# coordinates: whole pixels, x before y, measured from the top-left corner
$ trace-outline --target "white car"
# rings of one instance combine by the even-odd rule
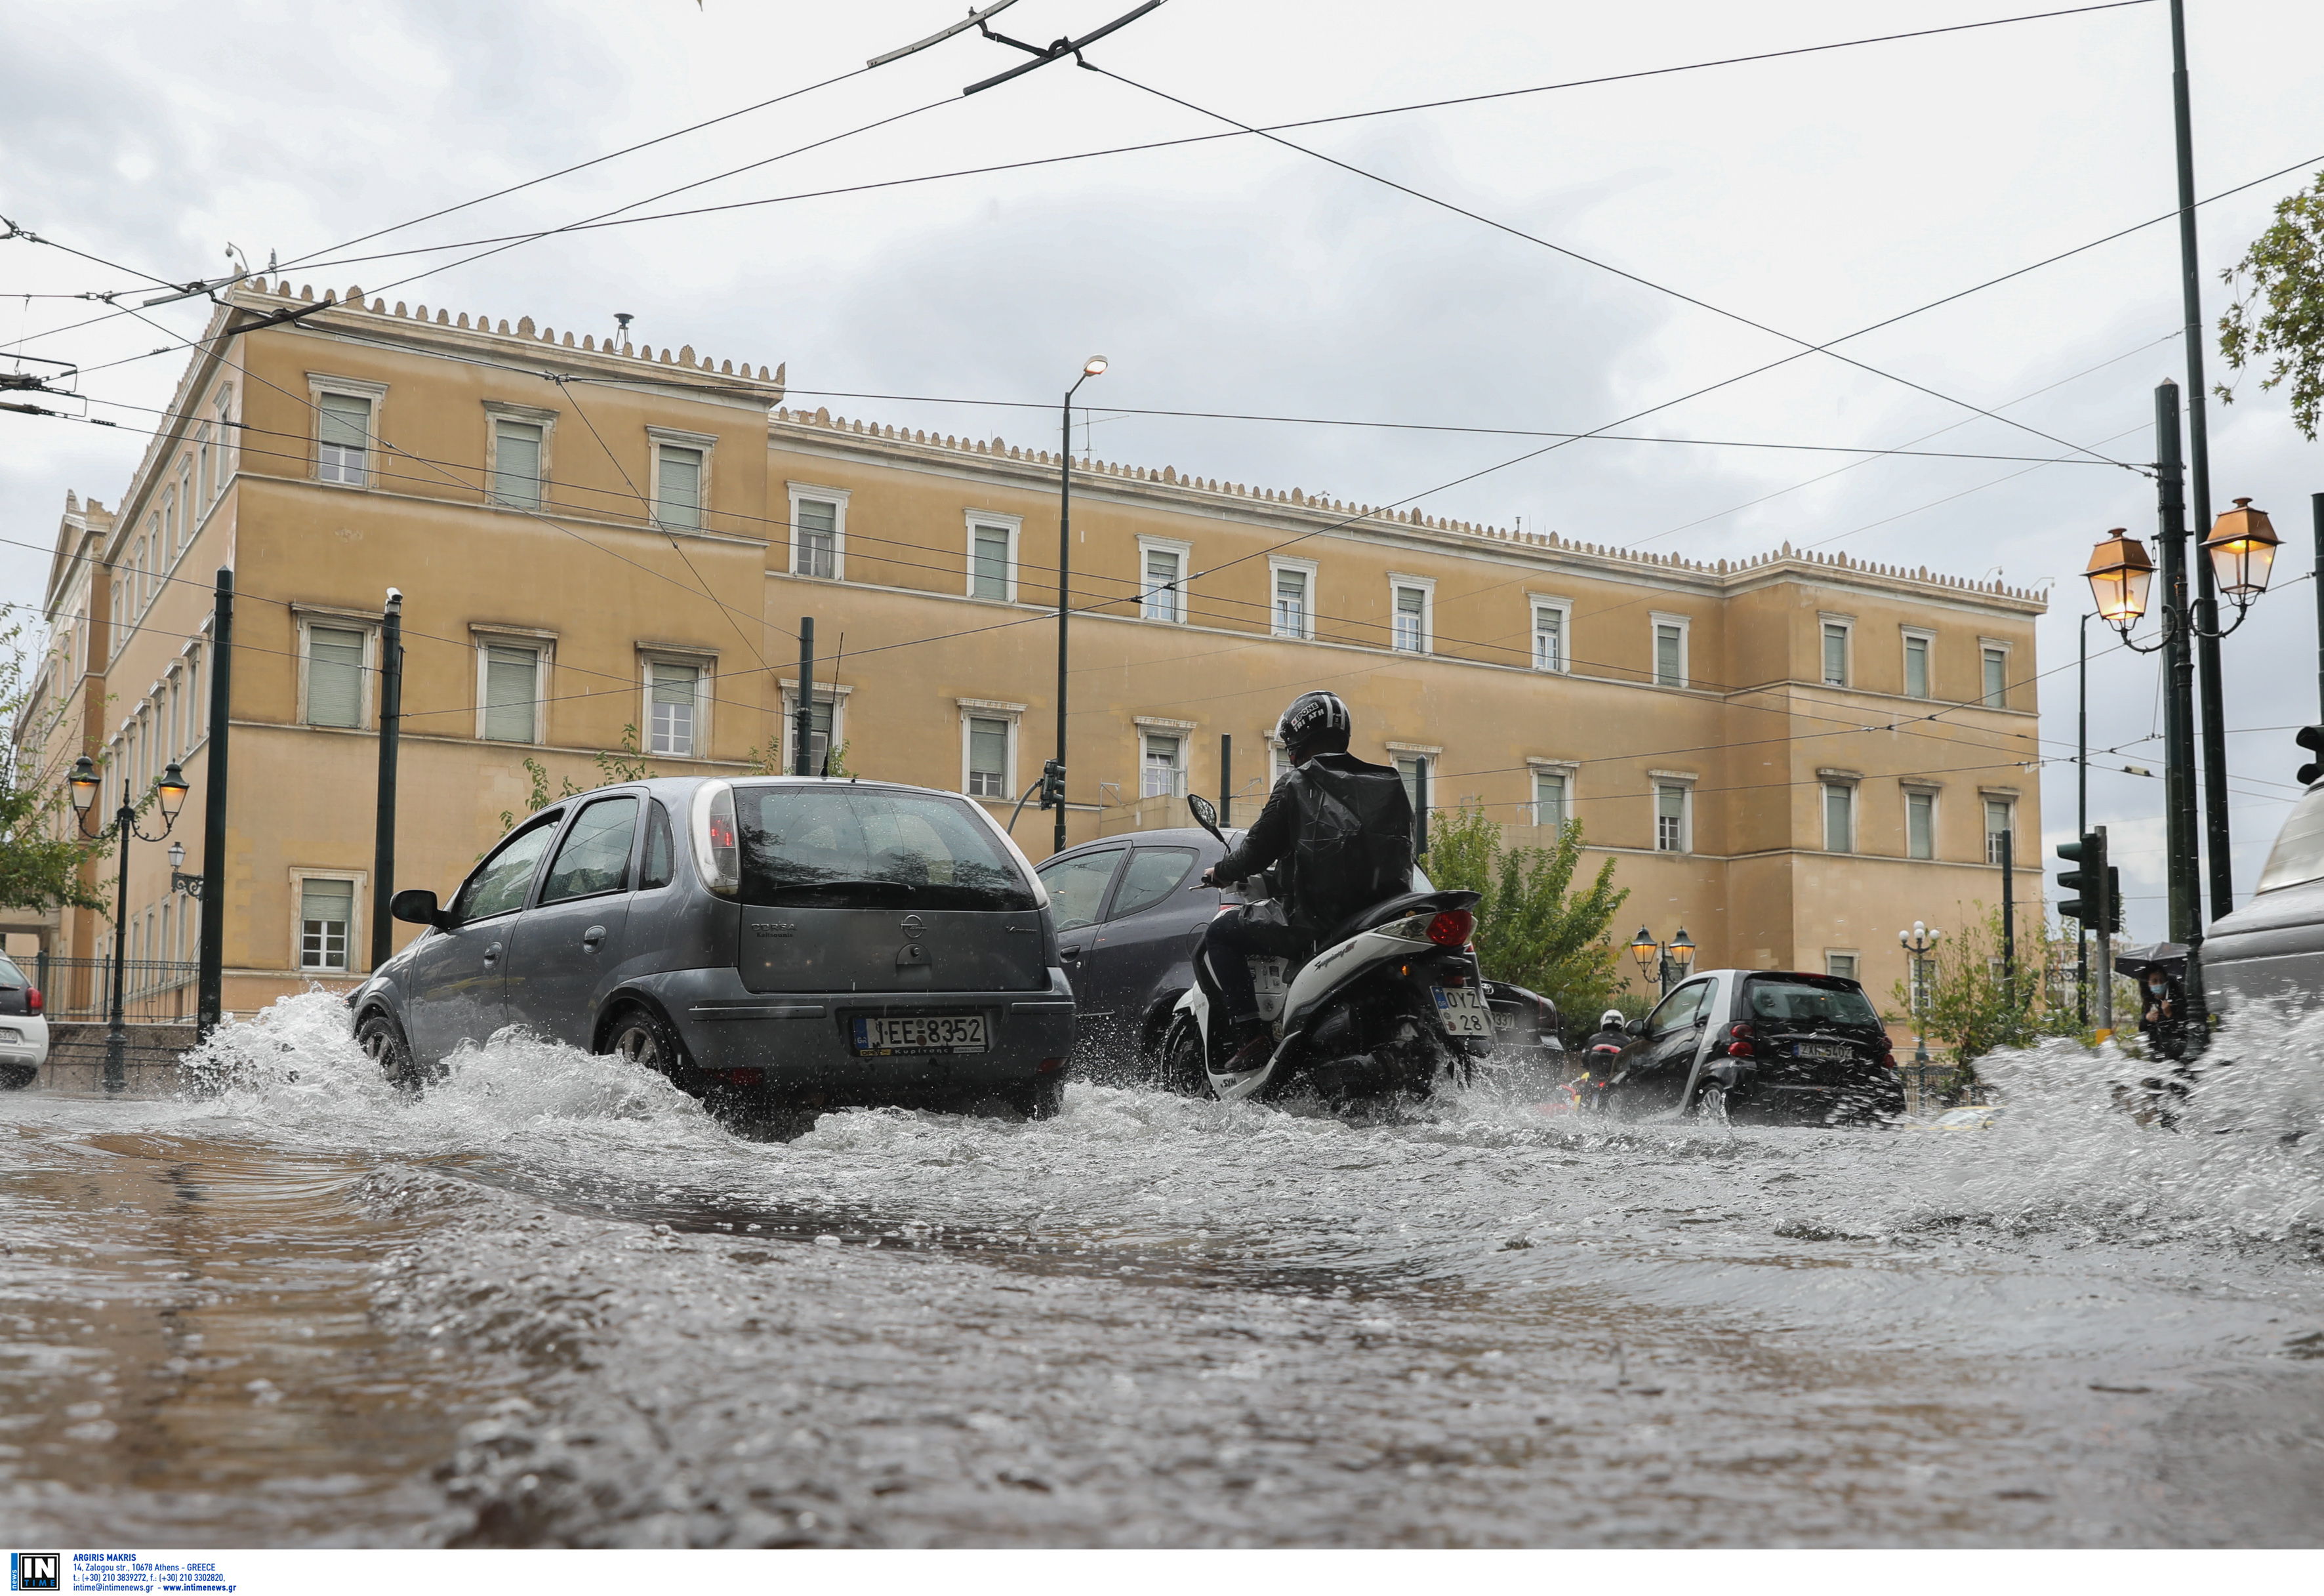
[[[11,959],[0,955],[0,1087],[14,1089],[31,1084],[47,1057],[49,1047],[48,1024],[42,1013],[42,995]]]
[[[2317,783],[2296,802],[2271,851],[2251,900],[2209,926],[2200,956],[2206,992],[2215,1011],[2225,1011],[2236,1002],[2289,996],[2301,1004],[2312,1001],[2324,991],[2324,783]]]

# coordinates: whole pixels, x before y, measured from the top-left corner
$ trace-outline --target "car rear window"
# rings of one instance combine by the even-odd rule
[[[1008,853],[961,799],[881,787],[817,785],[736,789],[737,817],[742,842],[741,898],[746,904],[769,905],[1027,910],[1036,906],[1032,889]]]
[[[23,987],[29,984],[20,968],[5,956],[0,956],[0,986]]]
[[[1747,986],[1748,1011],[1754,1019],[1798,1024],[1831,1023],[1849,1025],[1878,1025],[1878,1015],[1858,987],[1842,979],[1797,975],[1750,977]]]
[[[2319,787],[2297,800],[2271,851],[2256,886],[2260,893],[2311,881],[2324,876],[2324,787]]]

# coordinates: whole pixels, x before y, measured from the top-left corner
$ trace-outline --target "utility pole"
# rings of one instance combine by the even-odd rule
[[[2112,927],[2118,909],[2113,871],[2107,861],[2107,828],[2101,825],[2094,832],[2098,841],[2098,890],[2103,904],[2098,917],[2098,932],[2100,967],[2099,1029],[2111,1036],[2114,1025],[2112,979]]]
[[[2193,722],[2193,620],[2188,585],[2188,558],[2180,430],[2181,398],[2177,384],[2166,379],[2156,390],[2158,529],[2164,593],[2166,863],[2169,880],[2171,938],[2187,946],[2185,1019],[2199,1047],[2208,1033],[2207,1009],[2201,983],[2200,953],[2204,924],[2195,795],[2196,752]]]
[[[2315,587],[2318,615],[2318,651],[2319,701],[2319,713],[2324,713],[2324,493],[2311,494],[2311,510],[2315,555],[2314,575],[2311,579]]]
[[[198,1035],[206,1040],[222,1023],[223,921],[226,909],[226,875],[234,581],[233,569],[221,567],[216,576],[207,733],[203,870],[197,992]]]
[[[2205,337],[2198,261],[2189,76],[2186,62],[2184,0],[2171,0],[2170,12],[2173,62],[2172,84],[2187,386],[2187,432],[2190,524],[2200,537],[2212,526],[2208,457],[2207,398],[2203,355]],[[2212,917],[2224,916],[2232,907],[2232,875],[2223,700],[2215,577],[2209,559],[2195,559],[2194,628],[2201,705],[2201,771],[2205,842],[2209,852],[2210,905]]]
[[[815,655],[813,616],[801,618],[799,635],[799,677],[794,722],[795,751],[792,773],[800,776],[813,775],[811,746],[813,724],[813,676]]]
[[[2014,833],[2015,813],[2013,808],[2010,826],[2001,833],[2001,865],[2004,874],[2002,889],[2003,934],[2003,970],[2006,1004],[2015,1015],[2016,991],[2014,884]]]
[[[2091,615],[2085,612],[2079,620],[2078,733],[2077,777],[2078,780],[2077,837],[2086,835],[2089,830],[2088,819],[2088,780],[2087,623]],[[2087,1029],[2089,1023],[2089,927],[2086,919],[2077,918],[2077,992],[2078,1024]]]
[[[371,971],[377,971],[392,955],[393,920],[389,909],[393,896],[403,651],[401,641],[402,598],[399,589],[389,587],[384,606],[381,646],[380,738],[377,780],[377,810],[372,891]]]
[[[1233,790],[1231,736],[1229,733],[1221,735],[1221,759],[1219,810],[1222,831],[1231,829],[1231,806]]]

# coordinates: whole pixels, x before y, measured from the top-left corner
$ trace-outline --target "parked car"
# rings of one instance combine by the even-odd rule
[[[1161,1045],[1177,999],[1194,983],[1193,957],[1210,922],[1223,906],[1242,900],[1233,890],[1203,885],[1202,874],[1226,853],[1216,838],[1199,827],[1133,832],[1078,845],[1052,856],[1038,868],[1056,916],[1060,959],[1078,1003],[1077,1068],[1092,1077],[1126,1083],[1159,1081]],[[1498,1056],[1532,1061],[1561,1049],[1555,1005],[1522,987],[1489,982],[1484,987]],[[1424,873],[1415,869],[1414,890],[1434,890]]]
[[[2225,1013],[2239,1001],[2287,997],[2305,1005],[2324,993],[2324,782],[2319,782],[2293,804],[2262,870],[2254,896],[2245,905],[2210,924],[2201,951],[2200,970],[2212,1009]]]
[[[392,1076],[422,1080],[458,1048],[509,1026],[661,1072],[689,1092],[769,1110],[851,1103],[963,1104],[998,1098],[1035,1117],[1056,1111],[1074,1032],[1074,995],[1060,964],[1047,895],[1028,861],[980,806],[945,791],[854,780],[684,778],[609,786],[555,804],[521,825],[478,864],[445,906],[427,889],[396,893],[394,915],[429,928],[349,995],[358,1041]]]
[[[1600,1111],[1629,1119],[1675,1118],[1693,1112],[1746,1120],[1803,1123],[1866,1122],[1896,1118],[1907,1106],[1886,1029],[1858,983],[1846,978],[1795,972],[1718,969],[1696,973],[1669,992],[1646,1018],[1630,1023],[1631,1042],[1616,1059],[1616,1074],[1595,1100]]]
[[[13,961],[0,955],[0,1088],[14,1089],[32,1084],[47,1058],[49,1047],[48,1024],[43,1013],[43,996]]]

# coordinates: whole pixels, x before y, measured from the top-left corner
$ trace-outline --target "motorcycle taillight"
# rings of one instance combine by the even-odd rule
[[[1755,1056],[1756,1049],[1752,1029],[1748,1022],[1738,1022],[1730,1026],[1728,1044],[1725,1050],[1728,1056],[1744,1058]]]
[[[1473,930],[1475,922],[1473,913],[1465,909],[1450,909],[1438,912],[1428,923],[1426,933],[1429,941],[1441,946],[1458,947],[1466,945]]]

